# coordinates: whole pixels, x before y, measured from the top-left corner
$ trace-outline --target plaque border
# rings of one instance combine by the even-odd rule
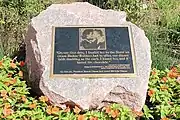
[[[56,78],[54,77],[63,78],[113,78],[111,77],[118,78],[123,78],[121,77],[128,78],[133,78],[137,76],[137,74],[136,59],[135,54],[134,41],[132,35],[132,30],[131,25],[97,25],[99,26],[93,25],[68,25],[64,26],[52,26],[52,36],[51,49],[50,66],[50,78]],[[121,73],[117,74],[117,73],[112,74],[114,73],[107,74],[109,73],[101,74],[53,74],[54,57],[54,51],[55,35],[55,28],[57,28],[58,27],[64,28],[67,27],[74,27],[78,28],[83,27],[88,27],[86,28],[91,27],[95,28],[102,27],[127,27],[129,32],[130,44],[131,49],[132,61],[134,73]]]

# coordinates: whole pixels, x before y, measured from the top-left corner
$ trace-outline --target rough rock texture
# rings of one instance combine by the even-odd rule
[[[125,12],[122,12],[110,10],[103,10],[99,8],[88,3],[73,3],[71,4],[56,4],[52,5],[38,15],[37,17],[33,18],[29,27],[25,42],[26,44],[26,59],[27,65],[29,72],[29,78],[28,82],[32,87],[35,92],[39,93],[43,92],[54,104],[60,105],[64,103],[69,104],[78,104],[83,109],[101,108],[103,106],[110,103],[121,103],[129,106],[140,111],[143,106],[145,101],[148,82],[151,65],[150,48],[150,44],[143,31],[135,25],[131,23],[126,21],[126,16]],[[51,53],[52,31],[52,26],[77,25],[120,25],[122,24],[127,25],[131,25],[133,37],[134,47],[136,59],[137,77],[133,78],[94,78],[90,79],[86,78],[81,78],[77,79],[73,78],[60,78],[50,79],[50,63]]]

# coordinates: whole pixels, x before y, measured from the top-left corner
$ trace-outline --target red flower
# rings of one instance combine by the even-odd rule
[[[151,90],[148,91],[148,94],[150,97],[153,96],[154,92],[155,94],[155,91],[151,89]]]
[[[25,63],[24,61],[20,61],[19,65],[22,67],[26,64]]]

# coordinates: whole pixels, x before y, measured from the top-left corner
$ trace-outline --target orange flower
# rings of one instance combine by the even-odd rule
[[[5,85],[7,86],[15,84],[17,80],[16,79],[12,79],[12,80],[4,82]]]
[[[169,120],[169,118],[165,117],[164,117],[159,120]]]
[[[161,80],[161,81],[166,83],[167,81],[167,77],[163,77]]]
[[[5,85],[8,86],[11,84],[8,82],[4,82]]]
[[[18,71],[20,72],[18,73],[20,77],[23,77],[23,72],[22,71]]]
[[[3,111],[4,117],[6,117],[12,114],[13,114],[14,111],[13,110],[8,108],[4,108]]]
[[[119,116],[119,110],[111,110],[111,115],[114,119],[115,118]]]
[[[26,64],[25,63],[24,61],[20,61],[19,65],[22,67]]]
[[[15,63],[11,62],[10,65],[11,68],[15,69],[17,67]]]
[[[163,90],[167,90],[169,88],[166,86],[161,86],[160,88],[163,92]]]
[[[60,109],[59,108],[55,106],[56,107],[48,106],[46,110],[46,111],[49,115],[52,114],[57,114],[55,113],[59,112]]]
[[[1,95],[2,97],[6,97],[7,95],[7,91],[3,90],[1,90]]]
[[[3,66],[3,60],[1,60],[0,63],[0,68],[4,67]]]
[[[151,90],[148,91],[148,94],[150,97],[153,96],[154,92],[155,94],[155,91],[151,89]]]
[[[110,105],[109,107],[108,105],[105,109],[105,113],[110,113],[111,111]]]
[[[81,110],[82,109],[79,109],[76,105],[74,109],[73,107],[73,111],[77,114],[79,114]]]
[[[29,105],[29,108],[32,109],[36,108],[36,104],[34,103],[33,103]]]
[[[5,103],[4,108],[10,108],[11,107],[9,103]]]
[[[54,114],[58,112],[59,112],[59,108],[55,106],[55,107],[52,108],[52,113]]]
[[[3,100],[6,100],[8,96],[7,93],[7,91],[3,90],[0,92],[1,93],[1,97],[3,97]]]
[[[12,90],[10,93],[10,95],[16,95],[17,91],[16,90]]]
[[[85,120],[85,116],[83,115],[78,115],[78,120]]]
[[[156,71],[154,69],[151,74],[154,75],[156,75]]]
[[[13,80],[9,81],[10,84],[14,84],[18,81],[15,79],[11,79]]]
[[[22,96],[21,98],[23,102],[26,102],[27,100],[26,96]]]
[[[69,107],[68,107],[63,111],[66,112],[70,112],[71,111]]]
[[[136,116],[140,117],[143,116],[143,112],[141,111],[139,111],[133,110],[133,112]]]
[[[172,66],[171,71],[177,73],[177,68],[175,67],[173,67]]]
[[[91,117],[90,120],[98,120],[98,118],[96,117]]]
[[[44,96],[43,96],[39,97],[39,99],[40,101],[45,103],[46,102],[48,101],[48,97]]]
[[[178,77],[178,74],[174,72],[170,71],[171,72],[168,72],[167,76],[171,78],[175,78]]]
[[[52,114],[52,109],[51,111],[52,107],[53,106],[48,106],[46,110],[46,111],[49,115]]]

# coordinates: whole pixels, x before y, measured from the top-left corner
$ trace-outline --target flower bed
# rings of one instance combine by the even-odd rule
[[[117,104],[113,104],[104,108],[100,110],[88,111],[82,111],[78,106],[78,105],[73,108],[67,105],[66,108],[62,109],[58,107],[51,104],[46,96],[42,96],[38,98],[33,97],[29,92],[29,87],[28,89],[26,83],[23,79],[23,71],[25,63],[23,61],[19,62],[15,60],[11,60],[10,58],[4,57],[0,62],[0,116],[2,120],[31,120],[29,119],[36,120],[34,119],[41,120],[49,120],[53,119],[54,120],[58,119],[65,120],[114,120],[112,119],[119,120],[136,120],[137,118],[142,119],[155,119],[155,120],[159,119],[163,120],[176,119],[180,119],[180,99],[179,101],[180,93],[180,79],[176,79],[180,76],[180,65],[173,67],[169,70],[161,71],[153,69],[150,77],[149,87],[147,100],[142,113],[142,111],[131,110],[131,109],[125,106]]]

